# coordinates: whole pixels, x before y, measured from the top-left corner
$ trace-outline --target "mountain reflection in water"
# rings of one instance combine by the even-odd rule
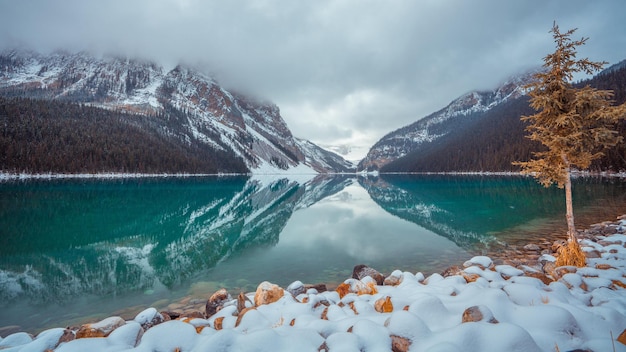
[[[530,178],[518,177],[443,176],[385,176],[375,178],[344,176],[319,176],[306,182],[277,177],[269,180],[243,177],[161,178],[106,180],[37,180],[0,182],[0,306],[5,311],[0,326],[18,324],[26,328],[37,325],[42,315],[109,314],[99,310],[115,310],[131,305],[148,305],[160,300],[174,300],[197,292],[199,283],[206,283],[203,294],[221,287],[250,291],[263,279],[285,286],[293,281],[337,283],[348,277],[354,264],[365,263],[385,273],[393,269],[430,272],[440,270],[465,258],[477,243],[487,243],[510,229],[543,219],[559,219],[563,213],[563,197],[560,189],[543,189]],[[600,205],[615,216],[625,207],[625,183],[618,179],[589,179],[576,180],[574,194],[576,211]]]

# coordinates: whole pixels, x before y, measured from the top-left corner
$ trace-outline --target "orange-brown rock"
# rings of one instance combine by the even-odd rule
[[[348,279],[338,286],[336,290],[341,298],[350,293],[354,293],[358,295],[369,294],[376,294],[377,292],[376,283],[372,282],[369,282],[366,284],[359,280],[355,279]]]
[[[555,263],[553,262],[548,261],[543,264],[542,269],[544,273],[548,276],[552,277],[554,280],[558,280],[560,277],[557,272]]]
[[[315,303],[313,307],[315,309],[323,305],[327,307],[330,305],[330,302],[324,299]],[[339,303],[342,304],[342,302]]]
[[[588,291],[588,285],[583,281],[579,286],[583,291]]]
[[[547,277],[544,273],[536,272],[525,272],[524,276],[536,278],[540,280],[545,284],[548,285],[552,282],[555,281]]]
[[[367,290],[364,292],[358,292],[357,294],[361,295],[362,294],[369,294],[373,295],[378,293],[378,291],[375,283],[371,282],[369,282],[365,285],[367,286],[369,290]]]
[[[400,276],[391,275],[387,277],[386,277],[383,282],[383,285],[388,286],[395,286],[399,285],[402,281],[402,277]]]
[[[348,304],[350,308],[355,314],[356,315],[360,314],[359,313],[356,308],[354,304],[354,302],[351,302]]]
[[[385,296],[387,297],[381,298],[376,301],[374,306],[376,311],[380,313],[388,313],[393,312],[393,305],[389,296]]]
[[[214,321],[214,329],[217,330],[222,330],[223,328],[223,323],[224,317],[217,317]]]
[[[567,245],[567,241],[562,239],[559,239],[554,242],[551,247],[552,252],[556,252],[555,253],[562,247]]]
[[[249,308],[244,308],[243,310],[239,312],[235,325],[235,327],[239,326],[239,325],[245,314],[251,310],[257,309],[254,307],[247,307]]]
[[[626,345],[626,329],[618,336],[617,341],[625,345]]]
[[[268,304],[275,302],[282,298],[284,294],[284,290],[279,286],[266,281],[260,284],[257,288],[254,298],[254,304],[257,306]]]
[[[556,268],[556,272],[559,278],[569,273],[575,273],[577,270],[577,268],[573,266],[561,266]]]
[[[614,269],[611,265],[607,264],[597,263],[595,266],[596,269],[605,270]]]
[[[441,274],[443,277],[447,277],[451,276],[460,275],[462,271],[462,270],[460,267],[455,265],[456,266],[451,266],[444,270]]]
[[[363,264],[359,264],[354,267],[352,277],[354,279],[361,280],[368,276],[375,280],[378,285],[383,285],[385,277],[381,273],[374,269]]]
[[[231,295],[230,295],[226,289],[222,288],[214,293],[207,301],[205,308],[206,317],[210,317],[216,313],[223,308],[224,304],[232,299]]]
[[[411,344],[411,341],[407,338],[395,335],[391,335],[392,345],[392,351],[395,352],[408,352]]]
[[[463,271],[461,274],[464,279],[469,283],[474,282],[479,278],[480,278],[480,275],[473,273],[467,273]]]
[[[327,313],[328,315],[328,307],[325,307],[320,317],[321,320],[328,320]]]
[[[484,306],[473,306],[468,308],[463,312],[462,319],[462,323],[473,322],[478,322],[483,321],[494,324],[499,323],[488,308]]]
[[[613,285],[617,287],[626,288],[626,284],[623,282],[619,280],[612,280]]]
[[[341,283],[337,288],[336,291],[339,295],[341,299],[342,298],[349,293],[350,293],[350,285],[344,282],[345,283]]]
[[[237,300],[237,311],[240,313],[246,308],[245,303],[247,299],[244,293],[242,292],[239,293]]]
[[[181,313],[182,312],[169,310],[170,311],[164,311],[160,312],[164,317],[165,319],[165,316],[169,317],[169,320],[173,320],[178,319],[181,315]]]
[[[125,324],[125,320],[117,316],[107,318],[96,323],[82,325],[76,333],[76,338],[106,337],[113,331],[117,328]]]
[[[57,346],[62,343],[71,341],[75,339],[76,337],[73,331],[69,329],[65,329],[63,334],[59,339]]]

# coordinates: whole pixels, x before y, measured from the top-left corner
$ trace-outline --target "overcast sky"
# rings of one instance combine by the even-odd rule
[[[171,68],[179,62],[208,67],[223,85],[248,91],[276,103],[293,134],[322,145],[364,146],[362,153],[385,134],[438,110],[460,95],[475,89],[491,89],[511,75],[542,64],[542,58],[555,48],[549,31],[555,20],[562,30],[578,28],[574,38],[589,37],[587,44],[579,50],[579,56],[614,64],[626,58],[626,0],[533,0],[515,1],[493,0],[341,0],[337,1],[303,0],[227,0],[0,0],[0,49],[18,45],[46,52],[57,49],[88,50],[97,54],[112,53],[151,59]]]

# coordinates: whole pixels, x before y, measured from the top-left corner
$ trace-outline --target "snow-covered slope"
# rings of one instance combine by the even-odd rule
[[[296,138],[296,143],[300,150],[304,151],[305,157],[305,164],[308,165],[314,169],[335,170],[338,172],[346,172],[355,171],[355,165],[349,161],[346,160],[339,155],[322,148],[307,140]]]
[[[469,117],[484,113],[507,101],[518,98],[526,93],[524,87],[530,80],[536,71],[532,71],[524,74],[512,77],[495,90],[491,91],[474,91],[457,98],[444,108],[411,124],[389,133],[376,143],[370,150],[367,155],[358,165],[358,170],[378,170],[383,166],[415,150],[421,146],[434,141],[446,135],[449,131],[458,127],[458,122]]]
[[[193,137],[180,142],[187,143],[205,143],[218,150],[230,149],[243,159],[252,172],[284,172],[295,168],[317,172],[344,172],[350,167],[340,156],[323,154],[310,142],[303,143],[296,140],[282,118],[278,107],[272,103],[259,101],[224,89],[211,77],[198,70],[180,66],[166,72],[161,66],[150,62],[111,57],[97,58],[86,53],[74,53],[58,52],[46,55],[24,50],[14,50],[0,53],[0,94],[6,96],[19,96],[77,102],[94,106],[146,115],[170,114],[176,117],[171,120],[172,128],[183,128]],[[332,166],[329,160],[337,160]]]

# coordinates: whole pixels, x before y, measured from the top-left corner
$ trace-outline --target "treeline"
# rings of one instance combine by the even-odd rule
[[[425,143],[418,149],[382,167],[380,172],[458,172],[507,171],[516,172],[521,170],[518,166],[512,165],[513,161],[528,161],[532,156],[532,152],[541,150],[541,145],[526,138],[526,124],[519,119],[522,116],[536,113],[528,104],[528,96],[505,103],[485,113],[463,117],[454,128],[448,127],[449,133],[431,143]],[[576,84],[582,86],[588,84],[599,89],[613,90],[616,103],[620,104],[626,101],[626,67],[598,75],[592,79]],[[626,171],[626,141],[612,149],[604,151],[605,156],[593,162],[590,171]],[[616,127],[620,134],[626,137],[626,121],[621,121]]]
[[[621,65],[622,67],[616,70],[609,70],[608,72],[600,74],[589,80],[578,84],[581,86],[588,84],[593,87],[604,90],[612,90],[614,94],[613,98],[617,105],[626,102],[626,65]],[[601,170],[626,171],[626,125],[626,120],[622,120],[617,126],[617,130],[621,136],[625,138],[621,144],[604,152],[605,156],[603,158],[593,162],[591,166],[592,170]]]
[[[192,134],[180,125],[180,112],[172,111],[153,116],[138,115],[92,107],[76,103],[15,97],[11,98],[0,97],[0,171],[19,173],[97,173],[108,172],[131,173],[197,173],[248,172],[244,162],[230,150],[218,150],[206,144],[194,140]]]

